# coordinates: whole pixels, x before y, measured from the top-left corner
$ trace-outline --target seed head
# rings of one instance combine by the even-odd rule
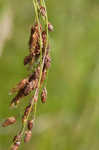
[[[11,148],[11,150],[18,150],[20,144],[23,136],[25,133],[24,139],[24,143],[29,142],[30,139],[32,135],[32,129],[34,126],[35,117],[36,109],[36,104],[38,100],[39,94],[40,90],[41,91],[44,81],[46,78],[47,72],[50,66],[51,62],[50,56],[49,53],[50,51],[48,35],[48,30],[51,31],[53,31],[53,27],[51,23],[48,23],[47,19],[47,12],[46,8],[45,1],[43,1],[43,6],[41,6],[42,4],[41,0],[37,0],[37,5],[35,5],[35,1],[33,1],[35,8],[35,12],[36,14],[34,24],[31,28],[29,40],[29,53],[24,59],[24,65],[30,65],[28,66],[30,73],[29,71],[28,77],[23,79],[16,87],[12,89],[12,92],[17,92],[11,102],[11,106],[16,106],[19,102],[20,104],[20,100],[26,96],[28,96],[33,90],[33,94],[31,99],[27,107],[25,108],[24,113],[22,119],[22,128],[21,128],[19,133],[14,137],[13,141],[13,145]],[[16,121],[15,117],[10,117],[1,125],[4,127],[8,126],[15,123]],[[44,87],[41,93],[41,99],[42,103],[45,103],[47,98],[47,92],[46,87]],[[26,130],[26,126],[27,124],[27,128]],[[28,119],[33,118],[30,120]]]

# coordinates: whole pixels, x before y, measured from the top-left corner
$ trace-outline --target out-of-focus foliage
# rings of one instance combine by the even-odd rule
[[[54,32],[50,34],[51,51],[52,59],[52,65],[49,73],[48,84],[48,100],[46,105],[42,105],[39,101],[37,111],[37,118],[36,125],[33,131],[33,136],[31,141],[29,144],[20,146],[20,150],[89,150],[99,150],[99,0],[46,0],[50,22],[54,25]],[[13,109],[8,108],[10,101],[13,96],[9,96],[8,94],[11,88],[22,78],[27,75],[26,69],[23,65],[23,59],[28,52],[28,41],[30,32],[30,28],[32,24],[33,20],[34,13],[33,9],[32,0],[29,1],[25,0],[9,0],[11,1],[4,0],[0,0],[0,24],[6,25],[4,29],[0,27],[0,45],[2,44],[0,60],[0,122],[1,124],[5,117],[12,115],[17,115],[18,119],[20,120],[25,106],[29,99],[22,100],[22,101],[19,107],[13,110]],[[13,137],[21,126],[19,122],[14,126],[8,127],[7,129],[3,129],[0,125],[0,150],[7,150],[12,141]],[[3,42],[1,36],[2,36],[5,34]],[[4,18],[8,14],[8,20]],[[10,19],[10,28],[8,28],[9,24]]]

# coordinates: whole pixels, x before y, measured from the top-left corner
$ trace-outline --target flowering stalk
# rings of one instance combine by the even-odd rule
[[[35,118],[36,114],[36,110],[38,98],[39,92],[40,94],[40,89],[42,89],[41,96],[41,102],[44,103],[46,102],[47,95],[47,91],[45,85],[44,86],[44,82],[46,79],[47,73],[50,66],[51,60],[49,52],[48,32],[49,31],[53,31],[53,26],[48,22],[48,18],[47,13],[45,2],[44,0],[33,0],[33,2],[35,13],[35,19],[33,27],[32,25],[31,32],[29,42],[29,55],[24,58],[24,65],[29,65],[29,67],[31,70],[31,74],[22,80],[16,87],[12,89],[12,93],[15,92],[17,92],[16,96],[12,99],[11,103],[11,107],[15,106],[19,104],[21,99],[28,95],[33,91],[34,91],[34,93],[28,105],[25,109],[22,119],[22,127],[18,134],[14,137],[13,144],[11,148],[11,150],[17,150],[19,147],[21,143],[23,136],[24,138],[24,142],[28,142],[30,139],[32,135],[32,129],[34,126]],[[5,127],[16,122],[16,120],[14,117],[10,117],[3,123],[3,127]]]

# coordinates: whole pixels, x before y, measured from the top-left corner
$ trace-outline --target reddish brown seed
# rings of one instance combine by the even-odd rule
[[[32,130],[34,124],[34,120],[29,120],[28,123],[28,129],[31,130]]]
[[[32,134],[32,132],[30,130],[25,132],[24,142],[26,143],[30,141]]]
[[[40,7],[40,11],[43,17],[44,15],[45,17],[46,13],[45,7],[41,6]]]
[[[46,87],[44,87],[41,94],[41,99],[42,103],[45,103],[47,98],[47,91]]]
[[[54,29],[52,24],[50,23],[48,23],[48,29],[49,31],[53,31],[53,29]]]
[[[10,117],[6,120],[5,121],[2,125],[4,127],[6,127],[10,125],[15,123],[16,121],[15,117]]]

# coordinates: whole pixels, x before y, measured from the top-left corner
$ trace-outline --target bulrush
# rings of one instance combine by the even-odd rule
[[[9,117],[9,118],[5,120],[5,122],[1,125],[4,127],[6,127],[15,123],[16,121],[15,117]]]
[[[25,143],[29,141],[32,135],[32,130],[34,126],[35,117],[36,113],[36,109],[39,95],[41,95],[41,99],[42,103],[45,103],[47,98],[47,91],[45,87],[45,82],[47,74],[48,76],[48,71],[50,67],[51,63],[50,51],[50,47],[48,38],[49,36],[48,31],[53,31],[53,27],[51,23],[48,22],[47,12],[45,2],[45,0],[33,0],[34,8],[36,16],[35,14],[35,16],[34,23],[31,28],[30,30],[29,45],[29,50],[27,56],[26,55],[24,59],[24,63],[25,67],[27,64],[29,69],[28,76],[24,78],[17,84],[15,88],[13,88],[11,92],[16,94],[13,98],[11,102],[11,106],[17,106],[23,98],[31,94],[32,94],[31,98],[25,108],[24,112],[22,116],[22,126],[20,130],[18,135],[14,137],[13,144],[11,148],[11,150],[18,150],[23,138]],[[16,121],[15,117],[10,117],[4,122],[2,126],[5,127],[12,124],[16,122]],[[41,93],[40,94],[41,89],[43,89]]]

